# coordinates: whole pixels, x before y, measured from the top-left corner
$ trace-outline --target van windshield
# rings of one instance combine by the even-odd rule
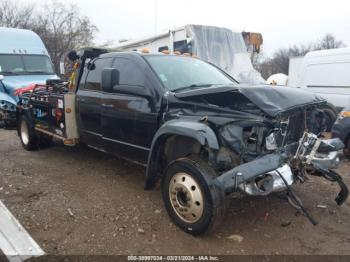
[[[150,55],[145,57],[160,79],[165,87],[175,92],[189,90],[204,87],[209,87],[220,85],[231,85],[235,83],[234,80],[217,68],[201,60],[189,57],[160,55],[154,56]]]
[[[6,54],[0,54],[0,74],[5,75],[22,75],[45,74],[54,74],[53,66],[48,56],[42,55],[28,55]]]

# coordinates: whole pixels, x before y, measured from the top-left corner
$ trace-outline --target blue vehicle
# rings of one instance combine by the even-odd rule
[[[10,126],[14,125],[16,120],[15,115],[18,98],[15,94],[15,90],[33,84],[44,84],[47,79],[58,79],[58,76],[55,74],[53,65],[43,42],[37,34],[29,30],[0,27],[0,113],[0,119],[6,126]]]

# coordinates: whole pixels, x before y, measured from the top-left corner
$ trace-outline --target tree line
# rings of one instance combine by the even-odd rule
[[[0,0],[0,26],[27,29],[34,31],[41,37],[50,55],[57,73],[59,70],[59,63],[61,59],[69,50],[76,49],[93,45],[94,37],[98,31],[97,27],[93,24],[87,16],[82,15],[79,9],[76,5],[66,5],[57,1],[49,1],[43,5],[30,4],[18,5],[17,1],[5,0]]]
[[[273,53],[272,57],[262,61],[254,64],[254,67],[260,72],[262,76],[266,79],[270,76],[277,73],[283,73],[288,75],[289,66],[289,62],[290,58],[294,57],[303,56],[307,53],[311,51],[336,48],[345,47],[345,44],[341,41],[337,40],[333,34],[328,33],[321,39],[317,41],[308,43],[307,45],[302,44],[296,45],[286,48],[281,48],[277,50]]]

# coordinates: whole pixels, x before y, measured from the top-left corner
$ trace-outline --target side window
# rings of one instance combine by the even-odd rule
[[[160,52],[164,51],[169,50],[168,46],[163,46],[158,48],[158,52]]]
[[[188,53],[190,51],[186,40],[180,40],[182,41],[178,41],[174,42],[174,51],[178,51],[182,53]]]
[[[111,58],[97,58],[94,62],[94,69],[88,71],[88,74],[84,88],[89,90],[100,91],[102,90],[101,83],[101,74],[103,69],[107,67],[110,67],[111,62]]]
[[[113,63],[112,67],[118,69],[120,74],[119,84],[121,85],[138,86],[144,86],[144,82],[145,78],[144,72],[142,71],[137,63],[127,58],[117,57]]]

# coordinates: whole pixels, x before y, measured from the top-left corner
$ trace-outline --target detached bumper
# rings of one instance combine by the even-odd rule
[[[233,169],[226,172],[217,178],[216,179],[216,183],[224,192],[229,193],[233,192],[239,188],[242,184],[253,181],[257,177],[268,174],[277,170],[285,165],[285,159],[279,154],[270,154],[265,156],[264,156],[253,161],[243,164]]]
[[[227,194],[237,191],[242,191],[249,195],[258,196],[258,195],[262,196],[270,194],[270,193],[285,190],[295,182],[297,173],[294,175],[291,168],[287,163],[287,159],[279,154],[269,154],[250,162],[246,163],[228,171],[215,179],[215,184]],[[318,154],[312,159],[312,164],[308,168],[312,167],[313,171],[309,173],[310,175],[321,176],[332,182],[337,182],[340,188],[340,191],[336,199],[337,204],[340,205],[344,203],[348,196],[348,189],[343,181],[341,176],[331,169],[339,167],[339,152],[335,151],[326,153]]]

